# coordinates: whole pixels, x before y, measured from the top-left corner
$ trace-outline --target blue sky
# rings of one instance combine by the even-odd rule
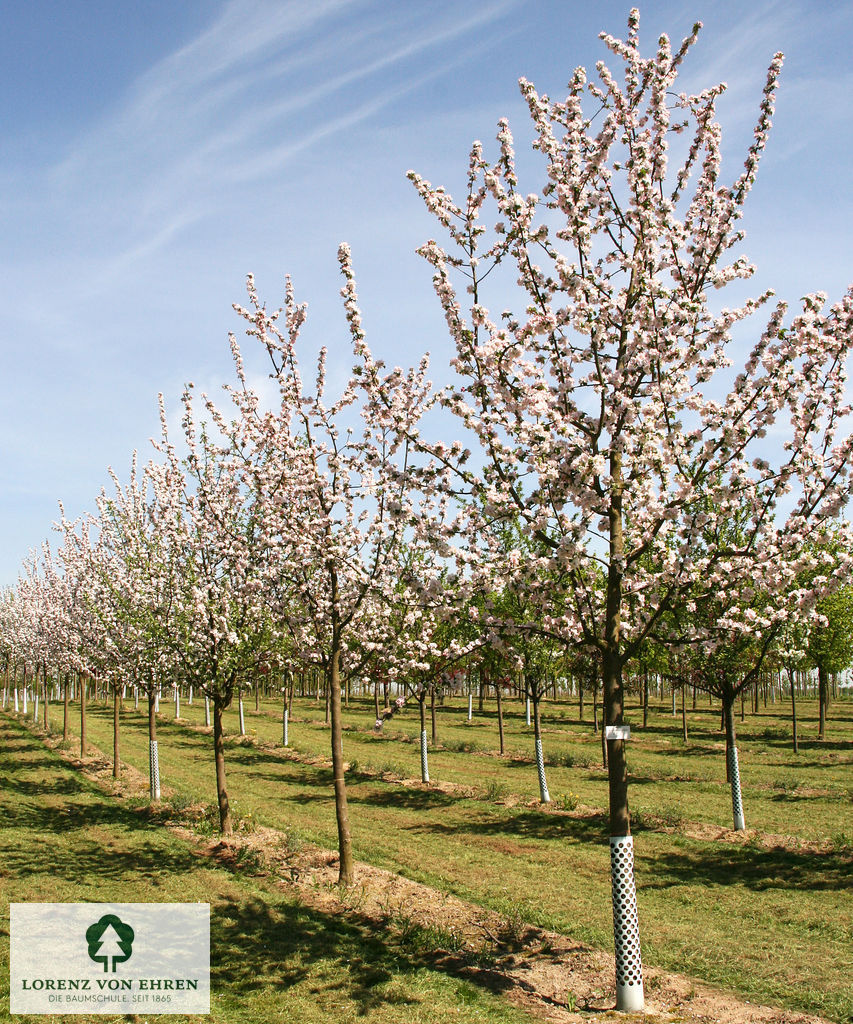
[[[411,363],[429,349],[437,379],[450,352],[445,329],[431,289],[429,268],[413,251],[436,230],[404,175],[409,167],[452,190],[461,188],[472,139],[493,140],[497,118],[509,116],[521,152],[531,137],[515,81],[522,74],[556,98],[574,67],[608,56],[596,36],[601,29],[624,35],[629,4],[572,0],[470,0],[466,3],[362,0],[31,0],[24,4],[1,0],[0,275],[0,338],[4,384],[0,406],[0,584],[14,582],[26,551],[50,535],[61,498],[72,516],[92,507],[110,464],[125,478],[134,448],[147,460],[158,426],[156,396],[161,390],[173,415],[185,381],[213,392],[231,374],[226,332],[240,328],[230,303],[243,300],[245,274],[252,272],[267,303],[279,304],[286,272],[309,309],[306,348],[327,344],[342,373],[349,360],[335,250],[342,239],[351,243],[370,345],[390,363]],[[770,286],[788,300],[821,288],[837,299],[853,277],[850,186],[853,5],[825,0],[762,2],[658,0],[641,6],[641,35],[648,53],[663,30],[679,41],[697,18],[706,25],[686,67],[682,88],[701,88],[725,79],[730,87],[719,108],[732,177],[749,142],[767,65],[776,49],[787,53],[774,130],[744,221],[747,252],[760,271],[751,292]],[[533,176],[525,192],[541,188]]]

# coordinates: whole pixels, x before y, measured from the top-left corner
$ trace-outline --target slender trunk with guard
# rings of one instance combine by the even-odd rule
[[[49,683],[46,662],[42,666],[43,690],[43,697],[44,701],[43,708],[43,725],[45,732],[49,732]]]
[[[232,823],[226,781],[224,745],[223,713],[224,709],[222,701],[218,694],[214,694],[213,701],[213,730],[216,784],[221,835],[232,834]]]
[[[828,672],[824,665],[818,665],[818,672],[819,717],[819,727],[818,740],[825,740],[826,736],[826,726],[828,695]]]
[[[430,782],[428,763],[427,732],[426,729],[426,709],[425,705],[426,695],[426,690],[422,687],[417,697],[419,707],[420,725],[420,753],[422,782],[426,783]]]
[[[81,727],[80,744],[81,757],[85,757],[87,744],[86,739],[86,702],[87,696],[86,692],[87,686],[87,677],[84,675],[79,679]]]
[[[334,789],[339,851],[339,884],[347,886],[354,881],[354,870],[351,833],[349,820],[342,741],[342,718],[340,672],[340,652],[341,640],[336,631],[333,632],[328,671],[328,692],[331,716],[331,739]]]
[[[724,687],[723,706],[726,740],[727,775],[730,783],[733,815],[733,828],[737,831],[745,831],[745,821],[744,817],[735,725],[734,706],[736,696],[732,687]]]
[[[504,725],[503,718],[501,686],[500,682],[496,682],[495,685],[499,738],[499,751],[502,756],[505,752]]]
[[[540,793],[540,801],[546,804],[551,802],[545,771],[544,757],[541,734],[540,705],[540,699],[541,695],[538,689],[538,684],[534,682],[529,690],[533,708],[533,718],[535,745],[535,753]]]
[[[791,688],[792,729],[793,747],[793,751],[796,755],[798,751],[797,712],[796,699],[796,689],[794,672],[789,669],[789,676]]]
[[[614,448],[610,455],[609,562],[606,584],[606,601],[603,646],[601,650],[604,710],[603,737],[607,756],[612,897],[616,966],[617,1010],[633,1012],[645,1008],[634,870],[633,839],[631,834],[628,804],[628,783],[625,741],[622,737],[607,738],[608,727],[622,727],[624,723],[624,695],[622,674],[621,617],[625,555],[622,498],[622,454]]]
[[[121,694],[118,685],[114,683],[113,720],[113,777],[117,780],[120,776],[120,754],[119,741]]]
[[[152,684],[148,690],[148,721],[149,743],[149,771],[150,799],[155,802],[160,800],[160,779],[156,716],[156,689]]]

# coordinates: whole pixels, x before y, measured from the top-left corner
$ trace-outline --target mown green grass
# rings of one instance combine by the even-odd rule
[[[9,1019],[9,904],[15,902],[210,902],[211,906],[212,1002],[210,1018],[171,1016],[169,1020],[211,1020],[215,1022],[369,1022],[395,1024],[401,1020],[434,1024],[448,1020],[516,1024],[533,1019],[468,981],[442,974],[403,948],[393,937],[375,932],[353,920],[322,914],[254,879],[238,877],[193,853],[188,845],[119,801],[103,794],[16,723],[0,716],[0,891],[0,1017]],[[128,1019],[100,1015],[76,1015],[58,1018],[76,1022]],[[14,1019],[40,1021],[40,1016],[20,1015]]]
[[[853,772],[853,700],[833,704],[826,742],[817,741],[817,708],[814,701],[803,701],[800,710],[800,754],[792,755],[787,703],[771,705],[737,723],[740,763],[748,828],[817,841],[849,834],[853,844]],[[629,748],[632,811],[657,816],[676,824],[681,818],[721,826],[731,825],[731,797],[726,781],[724,743],[719,727],[719,712],[701,698],[698,709],[689,713],[689,743],[682,743],[680,718],[673,719],[668,708],[656,705],[645,730],[641,727],[642,712],[634,706],[627,711],[634,732]],[[438,749],[430,751],[430,778],[485,789],[492,783],[525,800],[538,799],[538,785],[533,758],[533,731],[525,726],[523,708],[512,701],[505,716],[507,757],[501,761],[496,756],[499,741],[493,701],[468,724],[466,702],[458,701],[438,710]],[[543,738],[551,796],[574,793],[584,805],[604,811],[607,805],[607,776],[602,764],[601,745],[589,722],[577,722],[577,707],[547,702],[543,706]],[[344,755],[359,768],[392,770],[409,777],[419,777],[419,724],[416,706],[392,718],[381,738],[372,735],[373,703],[353,702],[345,712]],[[289,743],[299,753],[329,757],[329,733],[322,720],[323,708],[308,700],[296,702]],[[260,715],[247,700],[245,715],[248,734],[264,742],[281,741],[280,711],[276,702],[263,702]],[[204,708],[197,700],[192,706],[182,702],[182,718],[201,726]],[[238,733],[236,710],[227,714],[228,730]],[[169,720],[172,706],[162,703],[163,720]]]
[[[658,707],[645,731],[635,725],[629,752],[638,890],[645,961],[728,986],[746,996],[847,1020],[853,1012],[849,981],[853,967],[850,777],[850,703],[836,702],[826,743],[817,743],[813,704],[801,708],[801,754],[792,755],[786,733],[787,706],[771,708],[738,724],[747,824],[760,832],[835,842],[818,853],[787,843],[769,850],[759,837],[745,844],[693,839],[678,827],[683,820],[728,826],[732,818],[718,714],[705,707],[691,715],[691,742],[680,741],[680,722]],[[507,806],[485,798],[498,790],[530,802],[539,794],[531,758],[532,738],[517,704],[507,719],[507,747],[527,760],[436,749],[429,758],[432,778],[472,786],[479,800],[425,788],[405,788],[372,772],[392,768],[412,778],[419,770],[416,710],[394,717],[382,739],[371,735],[372,705],[353,703],[346,715],[345,756],[363,768],[348,780],[356,856],[506,913],[557,929],[607,949],[612,945],[608,850],[605,837],[606,775],[600,765],[600,744],[574,708],[547,704],[543,715],[551,792],[578,794],[585,815],[572,817],[525,805]],[[230,792],[239,812],[332,848],[337,842],[329,770],[288,758],[272,745],[280,739],[279,708],[270,702],[259,715],[246,706],[247,729],[268,747],[230,742],[227,758]],[[211,738],[170,721],[165,703],[160,726],[160,758],[165,784],[188,796],[213,801]],[[484,751],[498,747],[493,709],[466,723],[466,707],[459,702],[440,711],[439,738],[451,748],[473,743]],[[314,702],[300,701],[295,708],[289,737],[299,756],[327,755],[329,733]],[[143,771],[147,766],[147,739],[143,715],[129,711],[124,722],[123,757]],[[91,741],[108,750],[111,725],[107,710],[92,709]],[[199,703],[181,710],[192,722],[201,723]],[[228,713],[229,729],[236,734],[236,713]]]

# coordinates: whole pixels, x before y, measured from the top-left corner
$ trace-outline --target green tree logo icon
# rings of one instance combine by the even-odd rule
[[[105,972],[110,971],[115,972],[116,964],[126,962],[131,957],[134,934],[132,927],[121,921],[116,915],[106,914],[88,928],[86,934],[89,957],[96,962],[103,963]]]

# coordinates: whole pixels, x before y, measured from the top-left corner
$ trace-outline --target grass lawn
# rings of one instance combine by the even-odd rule
[[[171,1016],[164,1019],[224,1022],[401,1022],[496,1022],[517,1024],[534,1019],[473,984],[435,971],[384,936],[343,918],[322,915],[258,880],[237,876],[201,858],[171,832],[149,823],[145,816],[104,795],[15,722],[0,715],[0,891],[3,903],[0,924],[0,1016],[8,1020],[9,903],[14,902],[207,902],[211,903],[212,1002],[210,1018]],[[71,1022],[131,1019],[99,1015],[62,1016]],[[21,1015],[14,1019],[40,1021],[44,1017]]]
[[[732,815],[718,714],[705,705],[690,713],[691,740],[685,745],[668,707],[656,707],[645,730],[638,710],[632,708],[633,735],[629,749],[639,908],[645,962],[730,987],[744,996],[848,1021],[853,1013],[850,979],[853,974],[853,817],[851,813],[852,703],[834,703],[827,742],[817,742],[813,702],[800,707],[801,754],[790,751],[786,706],[777,704],[738,724],[747,825],[753,831],[745,843],[705,837],[694,825],[730,827]],[[385,737],[372,736],[373,703],[353,703],[346,713],[345,756],[350,760],[349,795],[356,856],[512,916],[518,916],[610,950],[612,937],[606,817],[607,786],[598,739],[577,717],[577,706],[546,703],[542,717],[551,794],[579,804],[574,814],[555,813],[531,803],[538,796],[532,735],[516,702],[506,718],[508,757],[496,757],[497,731],[493,705],[467,723],[467,703],[458,702],[439,710],[439,748],[430,754],[431,778],[470,787],[468,794],[431,787],[404,787],[380,771],[419,776],[416,708],[394,718]],[[229,712],[228,781],[237,813],[334,849],[336,840],[330,769],[309,759],[328,754],[329,733],[319,707],[307,699],[296,703],[290,729],[293,757],[274,746],[282,739],[278,704],[246,705],[247,728],[259,744],[239,741],[236,712]],[[211,737],[170,720],[171,706],[163,702],[159,730],[162,780],[183,799],[214,800]],[[144,715],[129,709],[123,718],[122,757],[145,772],[148,758]],[[89,739],[106,752],[112,749],[110,711],[92,706]],[[203,722],[203,707],[182,702],[182,716],[197,726]]]

